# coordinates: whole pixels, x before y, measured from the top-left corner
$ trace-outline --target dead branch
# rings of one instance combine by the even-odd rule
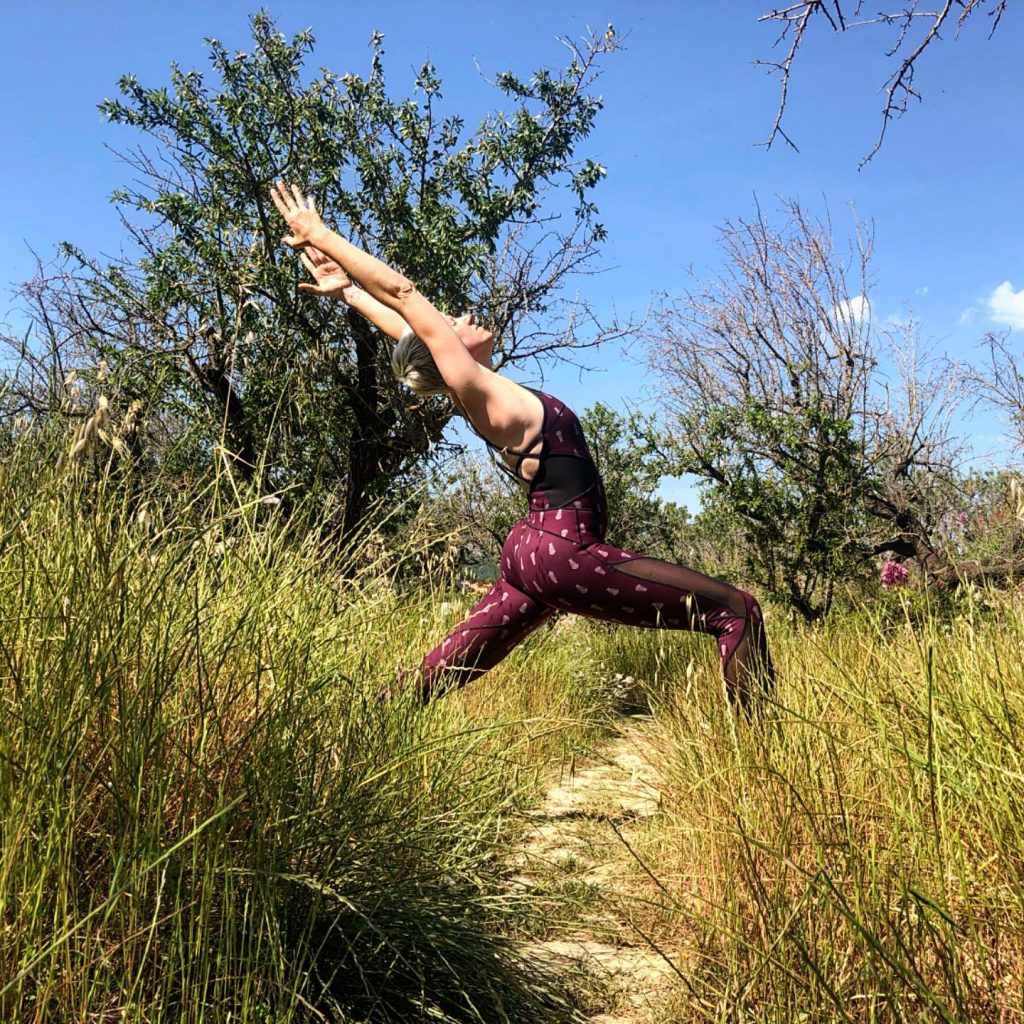
[[[806,44],[812,24],[824,21],[834,34],[880,26],[891,31],[884,51],[887,58],[897,58],[896,66],[883,85],[885,97],[878,136],[872,148],[860,162],[861,168],[880,151],[891,121],[905,114],[912,99],[922,99],[915,82],[916,71],[926,50],[940,40],[948,23],[955,23],[954,38],[958,37],[967,20],[984,10],[991,20],[989,38],[995,33],[1005,12],[1008,0],[943,0],[938,7],[923,6],[921,0],[903,0],[902,6],[862,17],[862,0],[820,0],[802,0],[784,7],[772,8],[757,20],[781,26],[773,47],[786,46],[784,58],[777,61],[759,59],[754,61],[780,77],[779,98],[771,130],[763,145],[769,149],[779,137],[795,149],[795,144],[781,127],[787,106],[794,63],[800,50]]]

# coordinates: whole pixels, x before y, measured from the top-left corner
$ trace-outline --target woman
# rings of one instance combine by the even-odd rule
[[[529,514],[513,528],[502,549],[499,580],[459,626],[422,661],[417,678],[423,699],[468,682],[500,662],[513,647],[558,610],[637,626],[694,630],[715,635],[729,697],[747,707],[754,691],[771,689],[773,673],[760,606],[750,594],[686,568],[621,549],[606,542],[604,489],[575,414],[559,399],[521,386],[490,369],[494,335],[467,315],[455,319],[441,314],[405,277],[329,229],[298,188],[280,183],[270,192],[291,233],[282,241],[302,251],[302,261],[317,283],[299,286],[316,294],[340,297],[397,342],[392,361],[396,374],[419,394],[445,394],[494,453],[497,462],[524,487],[529,497]]]

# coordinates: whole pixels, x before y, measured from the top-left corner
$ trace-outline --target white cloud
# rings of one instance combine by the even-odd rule
[[[994,322],[1015,329],[1024,329],[1024,287],[1015,292],[1009,281],[1005,281],[996,288],[986,300],[990,318]]]
[[[965,326],[970,324],[973,320],[977,311],[973,306],[962,311],[957,322],[959,326]]]
[[[928,294],[929,290],[930,290],[928,284],[914,289],[916,295],[922,296]]]
[[[886,317],[881,325],[887,328],[891,328],[898,331],[911,328],[915,322],[912,315],[908,314],[895,313]]]
[[[871,308],[868,299],[862,295],[858,295],[836,305],[832,312],[833,319],[838,322],[859,326],[866,320],[870,318]]]

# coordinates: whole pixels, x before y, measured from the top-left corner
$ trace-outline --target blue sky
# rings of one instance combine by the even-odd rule
[[[499,102],[486,78],[505,68],[524,73],[565,58],[557,37],[613,25],[627,37],[625,50],[607,59],[598,89],[606,104],[582,153],[607,166],[608,176],[594,195],[609,233],[600,276],[580,281],[579,288],[599,310],[642,313],[656,293],[682,291],[689,269],[709,275],[721,266],[715,237],[722,221],[750,214],[756,196],[769,209],[778,195],[794,196],[817,210],[827,201],[838,235],[853,225],[849,205],[875,226],[875,284],[869,296],[875,321],[914,313],[926,338],[953,357],[969,358],[984,331],[1014,324],[1024,334],[1024,216],[1022,210],[1024,78],[1020,72],[1024,19],[1013,4],[992,41],[985,18],[968,23],[959,42],[947,41],[927,53],[916,80],[925,100],[891,128],[882,152],[861,171],[857,167],[877,134],[886,69],[883,38],[871,30],[813,37],[796,68],[785,127],[801,150],[760,148],[774,116],[778,85],[752,62],[772,55],[773,28],[755,20],[769,2],[649,0],[641,2],[482,4],[475,0],[427,3],[382,0],[372,5],[269,2],[266,6],[284,33],[311,26],[318,40],[314,61],[338,71],[367,69],[370,32],[384,31],[389,84],[396,94],[409,92],[415,68],[429,56],[443,77],[446,109],[462,111],[470,122]],[[204,37],[215,36],[232,48],[247,49],[250,3],[50,1],[6,9],[0,75],[6,159],[0,166],[0,185],[7,200],[0,249],[0,280],[12,286],[33,274],[32,249],[47,257],[59,240],[70,239],[91,253],[117,251],[124,234],[107,196],[131,174],[112,151],[132,144],[124,129],[104,123],[96,103],[115,94],[118,75],[131,71],[147,86],[166,83],[169,63],[205,67]],[[584,375],[556,368],[546,382],[579,410],[599,399],[619,409],[656,407],[643,367],[613,350],[592,357],[594,370]],[[980,459],[999,449],[999,425],[989,416],[966,422]],[[667,483],[664,493],[692,503],[692,490],[686,483]]]

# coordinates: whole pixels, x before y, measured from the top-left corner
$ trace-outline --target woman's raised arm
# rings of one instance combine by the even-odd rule
[[[340,300],[355,310],[396,342],[409,327],[400,315],[381,303],[353,282],[339,265],[311,245],[300,252],[301,261],[316,283],[299,283],[299,289],[318,295]]]
[[[457,396],[472,396],[486,386],[485,371],[465,347],[445,316],[432,305],[405,276],[351,243],[327,227],[313,205],[297,186],[281,183],[271,187],[271,197],[292,233],[282,238],[285,243],[295,248],[313,247],[334,261],[361,284],[369,296],[396,313],[415,332],[428,348],[445,382]]]

